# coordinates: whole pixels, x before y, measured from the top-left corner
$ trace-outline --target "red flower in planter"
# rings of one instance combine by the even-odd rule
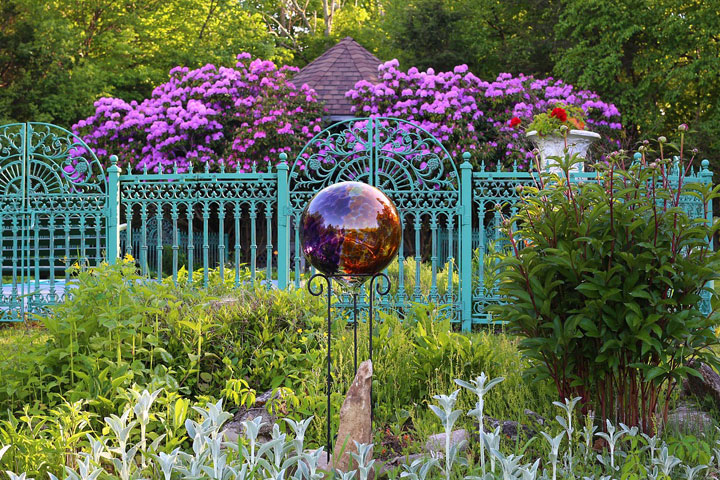
[[[521,124],[521,120],[517,117],[513,117],[509,122],[509,126],[512,128],[514,128]]]
[[[552,117],[554,117],[558,119],[562,122],[566,122],[567,120],[567,113],[565,109],[559,107],[555,107],[552,111],[550,115]]]

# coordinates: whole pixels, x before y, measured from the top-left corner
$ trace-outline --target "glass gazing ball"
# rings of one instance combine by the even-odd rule
[[[401,229],[400,218],[394,204],[386,195],[376,188],[360,182],[342,182],[327,187],[316,194],[303,211],[300,222],[300,239],[302,251],[308,262],[320,272],[326,275],[345,275],[337,280],[351,286],[359,286],[370,276],[384,270],[397,254],[401,239]]]

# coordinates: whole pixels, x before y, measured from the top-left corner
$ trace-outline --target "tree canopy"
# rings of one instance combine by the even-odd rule
[[[580,89],[593,90],[623,113],[627,147],[642,138],[668,134],[683,122],[696,132],[688,139],[712,160],[720,155],[720,7],[714,2],[691,0],[456,0],[138,0],[6,0],[0,4],[0,122],[38,120],[70,125],[94,112],[93,102],[108,95],[128,101],[146,99],[154,87],[168,80],[168,72],[177,65],[195,69],[207,64],[231,66],[240,51],[279,63],[302,67],[344,36],[351,36],[383,60],[398,59],[401,67],[447,71],[463,63],[478,77],[489,81],[504,73],[560,78]]]

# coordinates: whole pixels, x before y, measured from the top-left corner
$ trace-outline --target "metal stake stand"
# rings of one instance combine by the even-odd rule
[[[327,413],[326,417],[327,437],[327,458],[330,459],[332,438],[331,431],[331,394],[332,382],[331,359],[332,297],[332,280],[340,278],[354,278],[365,277],[369,278],[369,301],[368,310],[369,332],[369,358],[372,362],[373,354],[373,328],[374,306],[374,294],[385,295],[389,293],[390,287],[389,277],[384,273],[378,273],[371,275],[328,275],[317,273],[311,277],[307,283],[308,292],[314,296],[320,296],[326,290],[327,324],[328,329],[327,352]],[[358,340],[357,335],[358,319],[357,292],[352,293],[353,301],[354,359],[354,372],[357,373],[357,350]],[[320,283],[316,288],[312,285],[316,279],[324,279],[327,289]],[[373,417],[372,397],[372,382],[371,384],[370,396],[371,422]],[[384,278],[384,285],[375,281],[379,278]]]

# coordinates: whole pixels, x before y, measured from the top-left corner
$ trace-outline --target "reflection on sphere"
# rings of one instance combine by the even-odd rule
[[[401,230],[400,219],[396,208],[391,200],[375,187],[359,182],[342,182],[325,188],[312,198],[303,212],[300,222],[300,237],[302,252],[310,264],[325,275],[361,275],[370,276],[383,270],[390,263],[397,253],[401,239]],[[362,283],[368,278],[341,278],[352,287]]]

